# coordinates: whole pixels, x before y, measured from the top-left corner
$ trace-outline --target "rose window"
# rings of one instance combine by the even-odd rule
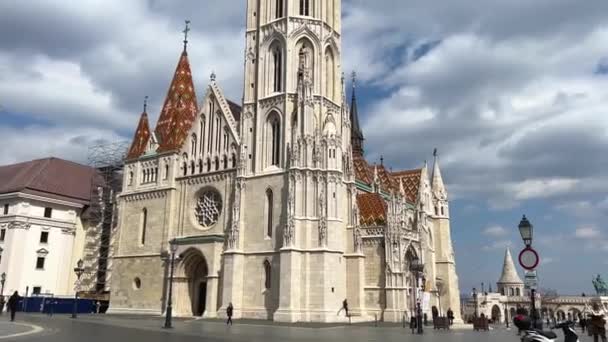
[[[195,209],[195,215],[200,225],[206,228],[210,227],[217,223],[222,210],[222,202],[220,194],[216,191],[210,190],[205,192],[198,198],[197,203]]]

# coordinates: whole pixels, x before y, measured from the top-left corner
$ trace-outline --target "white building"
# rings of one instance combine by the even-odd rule
[[[84,233],[81,215],[89,203],[92,168],[56,158],[49,158],[0,167],[0,273],[7,273],[4,288],[4,295],[17,291],[21,294],[42,294],[69,295],[73,294],[76,277],[73,271],[77,261],[83,257]]]

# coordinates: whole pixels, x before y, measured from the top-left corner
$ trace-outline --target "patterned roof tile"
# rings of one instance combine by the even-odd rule
[[[357,195],[357,205],[359,209],[360,219],[360,224],[365,225],[381,225],[386,222],[386,218],[387,204],[379,193],[362,193]]]
[[[197,114],[198,108],[193,79],[187,53],[185,50],[181,56],[168,92],[155,130],[157,139],[159,140],[159,147],[158,152],[162,152],[174,150],[181,148],[185,140]]]
[[[148,140],[150,139],[151,133],[147,113],[142,113],[132,143],[127,155],[127,159],[134,159],[138,158],[145,153]]]

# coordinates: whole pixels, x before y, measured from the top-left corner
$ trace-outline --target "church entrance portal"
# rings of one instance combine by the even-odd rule
[[[207,297],[207,284],[208,268],[206,260],[202,253],[198,250],[192,248],[187,250],[182,254],[183,260],[183,269],[187,280],[188,292],[191,310],[193,316],[202,316],[205,312],[207,305],[206,301]]]
[[[493,322],[496,323],[500,323],[501,321],[501,311],[499,306],[498,305],[494,305],[492,308],[491,317]]]

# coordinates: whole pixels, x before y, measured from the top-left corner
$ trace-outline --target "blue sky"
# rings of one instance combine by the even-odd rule
[[[438,147],[451,201],[452,229],[462,293],[498,279],[505,247],[510,245],[514,255],[522,246],[516,227],[524,213],[536,227],[536,245],[544,261],[539,271],[542,286],[572,294],[591,293],[591,275],[607,270],[608,232],[604,223],[608,215],[608,160],[604,158],[608,145],[608,22],[606,1],[548,0],[461,0],[457,1],[379,0],[343,0],[343,71],[358,70],[358,96],[368,159],[373,162],[383,155],[387,165],[396,169],[420,167]],[[192,19],[189,53],[199,95],[214,70],[228,97],[238,100],[241,94],[244,8],[221,0],[135,0],[27,1],[8,0],[0,2],[0,135],[3,146],[0,165],[52,155],[85,162],[87,146],[100,141],[130,140],[146,95],[150,96],[149,112],[155,121],[181,50],[183,19]]]

